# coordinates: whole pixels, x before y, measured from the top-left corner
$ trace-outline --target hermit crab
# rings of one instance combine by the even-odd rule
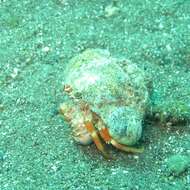
[[[99,150],[101,151],[104,156],[109,157],[103,141],[114,146],[118,149],[128,152],[137,153],[142,152],[142,149],[133,147],[141,137],[142,131],[142,124],[148,101],[149,94],[146,83],[144,72],[134,64],[127,60],[111,57],[109,51],[101,49],[88,49],[83,52],[71,60],[66,67],[65,71],[64,88],[65,101],[60,106],[60,112],[72,128],[73,136],[76,141],[81,144],[86,145],[94,142]]]

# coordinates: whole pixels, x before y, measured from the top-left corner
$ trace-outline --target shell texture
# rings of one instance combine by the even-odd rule
[[[72,96],[76,97],[78,100],[75,104],[82,102],[85,102],[89,107],[91,111],[100,117],[108,129],[112,137],[120,143],[128,145],[132,145],[137,143],[141,136],[142,130],[142,123],[148,102],[149,96],[145,78],[144,72],[135,65],[129,61],[113,58],[107,50],[97,49],[88,49],[79,55],[71,59],[65,70],[65,84],[69,84],[72,88]]]

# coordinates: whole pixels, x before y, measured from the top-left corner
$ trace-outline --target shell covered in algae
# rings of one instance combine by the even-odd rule
[[[84,102],[89,106],[90,110],[98,116],[104,123],[113,139],[122,144],[129,145],[135,145],[140,138],[142,131],[142,122],[147,105],[149,96],[145,78],[144,72],[134,64],[126,60],[121,60],[117,58],[113,58],[107,50],[99,49],[88,49],[71,60],[66,67],[65,72],[65,84],[72,86],[72,97],[75,97],[78,101],[73,102],[68,95],[66,103],[72,102],[72,106]]]

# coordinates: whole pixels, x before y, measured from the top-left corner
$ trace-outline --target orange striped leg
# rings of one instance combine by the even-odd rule
[[[110,158],[109,154],[106,152],[104,147],[99,137],[97,132],[96,131],[96,130],[93,125],[92,122],[86,122],[85,125],[86,128],[90,134],[95,144],[98,149],[99,150],[101,151],[104,156],[104,157],[109,158]]]
[[[112,138],[109,133],[108,129],[107,128],[103,128],[100,130],[100,134],[104,141],[109,144],[110,143],[115,147],[118,149],[119,149],[126,152],[137,153],[141,153],[145,150],[143,148],[139,148],[129,147],[125,145],[123,145],[119,143],[113,139]]]

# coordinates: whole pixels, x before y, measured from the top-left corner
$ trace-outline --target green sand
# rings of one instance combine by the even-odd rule
[[[190,190],[190,169],[188,168],[178,176],[168,176],[168,172],[162,169],[164,161],[173,154],[184,154],[190,157],[190,127],[189,123],[190,117],[190,31],[190,0],[153,0],[141,1],[117,0],[113,4],[116,8],[110,15],[104,9],[112,3],[105,0],[44,0],[40,1],[30,0],[0,0],[0,7],[0,190],[54,190],[71,189],[75,190],[89,189],[112,190],[121,189],[138,190],[143,189]],[[57,113],[57,109],[64,99],[62,93],[63,71],[65,66],[71,58],[87,48],[106,48],[115,56],[127,58],[146,70],[152,80],[153,91],[151,97],[152,101],[148,113],[150,120],[145,121],[144,133],[140,143],[145,149],[144,153],[137,155],[130,155],[108,147],[115,159],[110,161],[104,159],[93,145],[85,147],[78,145],[73,141],[70,128]],[[183,126],[181,122],[175,126],[164,125],[171,120],[178,121],[186,121],[187,125]],[[155,115],[163,122],[160,123],[150,122]]]

